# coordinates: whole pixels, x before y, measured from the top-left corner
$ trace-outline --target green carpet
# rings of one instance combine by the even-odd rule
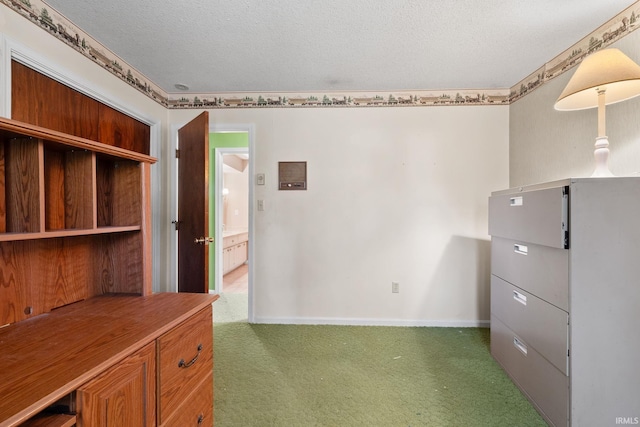
[[[221,297],[214,305],[214,415],[216,427],[311,426],[487,426],[494,427],[547,426],[543,420],[489,354],[489,329],[460,328],[264,325],[251,325],[246,322],[246,295],[230,294]]]

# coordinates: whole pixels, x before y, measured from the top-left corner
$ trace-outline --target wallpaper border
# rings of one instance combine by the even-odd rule
[[[49,33],[153,100],[170,109],[207,108],[310,108],[381,107],[449,106],[470,105],[508,105],[518,100],[548,81],[571,69],[591,53],[608,46],[637,29],[640,16],[640,1],[635,3],[556,57],[510,88],[494,89],[415,90],[397,91],[359,91],[327,93],[323,92],[242,93],[200,93],[178,94],[166,92],[66,18],[42,0],[0,0],[0,2]]]

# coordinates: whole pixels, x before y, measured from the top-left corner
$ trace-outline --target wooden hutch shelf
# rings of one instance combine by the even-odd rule
[[[0,242],[7,241],[31,240],[53,238],[94,235],[103,234],[128,232],[141,230],[140,226],[133,226],[117,227],[103,227],[92,229],[75,229],[27,233],[8,233],[0,234]]]

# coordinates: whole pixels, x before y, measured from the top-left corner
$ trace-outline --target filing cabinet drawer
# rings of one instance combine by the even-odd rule
[[[158,339],[159,393],[159,413],[160,423],[164,423],[168,418],[200,383],[202,379],[212,374],[213,366],[213,346],[212,313],[211,307],[207,307]]]
[[[196,427],[213,426],[213,378],[212,373],[202,382],[202,384],[191,393],[177,410],[162,427],[187,427],[191,426]]]
[[[513,240],[493,237],[491,247],[491,270],[493,274],[568,312],[569,250],[537,245]]]
[[[548,421],[555,426],[568,426],[569,378],[557,369],[496,317],[492,315],[491,322],[491,353],[518,386],[527,396]]]
[[[547,189],[496,195],[489,197],[489,234],[495,236],[559,248],[566,248],[568,244],[565,231],[568,230],[568,195],[565,195],[565,187],[556,187]]]
[[[517,334],[539,353],[565,374],[568,374],[568,314],[556,307],[493,275],[491,281],[491,312]]]

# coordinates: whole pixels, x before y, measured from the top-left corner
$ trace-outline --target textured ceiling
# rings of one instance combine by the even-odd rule
[[[384,91],[506,88],[511,87],[635,2],[630,0],[378,0],[199,0],[183,1],[169,0],[143,1],[117,0],[45,0],[48,4],[167,92],[176,94],[175,83],[188,85],[191,93],[330,91],[380,90]]]

